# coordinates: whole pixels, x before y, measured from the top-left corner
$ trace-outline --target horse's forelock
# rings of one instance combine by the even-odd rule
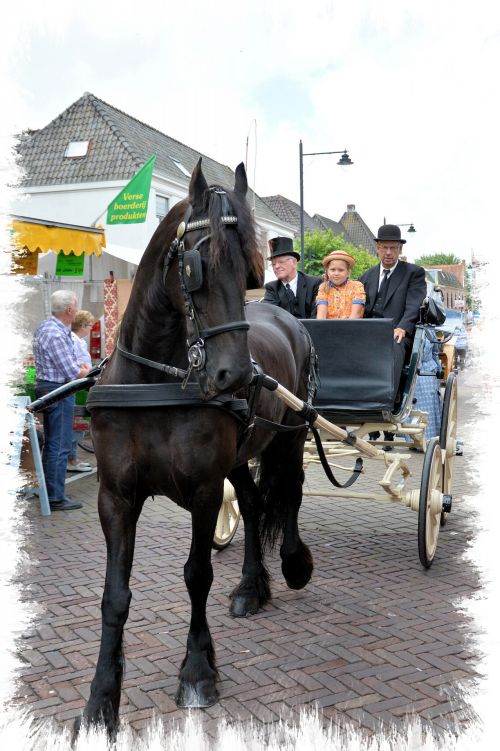
[[[254,222],[247,203],[234,192],[213,186],[215,189],[210,190],[208,210],[211,230],[211,271],[216,272],[220,267],[222,261],[229,262],[233,272],[243,277],[257,272],[263,265],[262,256],[258,250]],[[234,254],[230,246],[230,236],[235,230],[238,234],[243,253]],[[235,226],[226,226],[220,219],[227,213],[235,215],[238,221]]]

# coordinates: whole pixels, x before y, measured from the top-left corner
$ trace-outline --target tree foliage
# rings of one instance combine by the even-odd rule
[[[304,270],[309,274],[323,276],[324,270],[322,263],[323,258],[335,250],[341,250],[347,252],[357,260],[350,275],[350,279],[357,279],[367,270],[378,263],[378,258],[370,253],[365,249],[343,240],[343,236],[335,236],[331,230],[324,231],[318,230],[304,233]],[[300,255],[300,237],[295,239],[294,248]]]
[[[433,266],[450,265],[454,265],[462,263],[460,259],[452,253],[433,253],[435,254],[425,255],[415,260],[415,264],[426,267]]]

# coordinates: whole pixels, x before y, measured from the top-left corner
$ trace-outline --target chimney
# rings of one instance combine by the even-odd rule
[[[353,204],[348,204],[347,207],[347,212],[353,213],[354,211],[355,213],[355,205]]]

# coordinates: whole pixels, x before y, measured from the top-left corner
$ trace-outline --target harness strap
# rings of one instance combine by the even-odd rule
[[[86,407],[89,411],[101,408],[141,408],[154,407],[199,406],[219,407],[231,412],[231,414],[240,412],[246,413],[247,403],[246,399],[239,399],[230,394],[221,394],[209,400],[203,400],[197,383],[190,383],[184,391],[179,383],[155,383],[153,384],[107,384],[97,385],[90,389]]]
[[[310,427],[307,423],[303,423],[297,426],[289,426],[274,422],[258,416],[254,418],[255,425],[269,431],[278,432],[288,432],[306,429]]]
[[[204,340],[211,337],[227,332],[234,330],[249,330],[250,326],[248,322],[244,320],[236,321],[211,327],[207,329],[204,329],[199,332],[199,337]]]
[[[126,358],[139,363],[161,371],[173,376],[180,378],[185,378],[187,374],[186,370],[181,369],[151,360],[134,354],[125,350],[118,340],[116,347],[120,354]]]
[[[358,457],[355,462],[355,467],[351,476],[344,484],[339,483],[333,474],[326,458],[319,433],[319,432],[313,425],[309,425],[313,435],[324,472],[331,483],[338,488],[348,488],[356,481],[363,470],[363,461],[361,457]]]

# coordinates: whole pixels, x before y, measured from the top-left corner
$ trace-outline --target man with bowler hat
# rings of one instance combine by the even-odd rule
[[[394,384],[396,396],[406,355],[411,349],[416,324],[419,318],[420,307],[427,293],[424,267],[399,260],[405,240],[401,238],[400,226],[385,224],[379,228],[375,241],[380,264],[370,269],[359,278],[365,287],[366,297],[364,318],[392,318],[394,325]]]
[[[297,270],[297,263],[300,259],[300,255],[293,249],[293,239],[286,237],[276,237],[269,241],[270,255],[267,260],[271,260],[271,264],[277,279],[265,284],[265,295],[263,301],[276,305],[288,311],[297,318],[315,318],[315,302],[319,285],[322,281],[321,277],[308,275]]]

